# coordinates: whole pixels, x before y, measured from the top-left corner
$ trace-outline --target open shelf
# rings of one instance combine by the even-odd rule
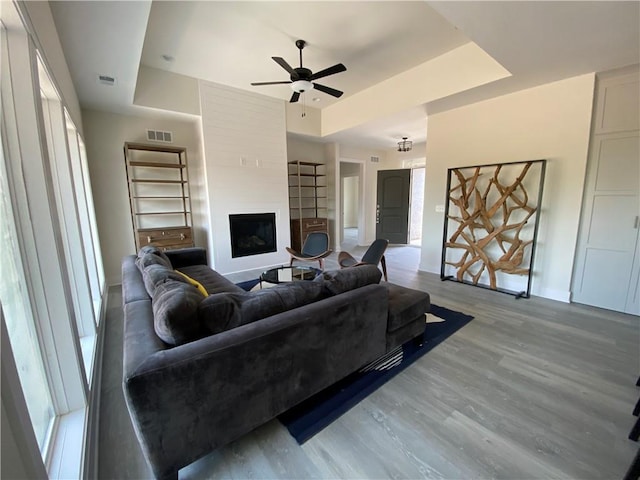
[[[149,244],[154,244],[165,250],[193,246],[192,227],[192,218],[189,189],[186,149],[182,147],[138,144],[127,142],[124,147],[126,169],[132,222],[136,247],[138,249]]]
[[[322,231],[328,232],[327,211],[327,198],[326,191],[319,195],[319,191],[327,188],[326,181],[326,164],[307,161],[289,161],[288,167],[289,205],[291,224],[291,246],[299,252],[307,235],[312,232]]]

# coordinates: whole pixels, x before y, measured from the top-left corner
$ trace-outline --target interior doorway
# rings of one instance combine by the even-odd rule
[[[359,200],[359,185],[360,181],[359,176],[347,176],[342,178],[342,199],[343,243],[347,243],[357,245],[358,233],[358,214],[360,209]]]
[[[364,236],[364,211],[365,207],[363,198],[364,192],[364,163],[357,160],[341,160],[339,164],[340,180],[339,184],[340,193],[339,198],[340,211],[336,232],[340,237],[337,242],[344,249],[351,248],[362,244]]]

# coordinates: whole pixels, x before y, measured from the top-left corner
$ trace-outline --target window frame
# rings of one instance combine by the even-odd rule
[[[38,342],[55,413],[51,438],[44,453],[27,447],[22,462],[26,465],[42,465],[53,478],[80,478],[92,454],[85,449],[93,442],[95,424],[95,401],[99,387],[99,374],[91,376],[97,365],[88,366],[85,374],[77,315],[81,315],[87,332],[100,336],[95,343],[99,349],[103,334],[97,327],[105,313],[106,287],[95,221],[86,161],[82,156],[83,141],[76,129],[72,139],[64,100],[58,95],[58,104],[42,105],[38,61],[46,73],[48,67],[45,58],[39,55],[25,7],[19,2],[0,2],[0,22],[3,27],[2,47],[11,67],[2,72],[3,143],[6,143],[5,160],[18,247]],[[2,390],[3,420],[6,397],[7,413],[14,418],[24,418],[12,432],[17,444],[32,444],[35,440],[22,390],[10,347],[1,350],[3,383],[13,375],[8,391]],[[93,290],[84,288],[85,308],[76,308],[77,282],[90,277],[91,270],[96,281]],[[75,193],[61,202],[67,192],[60,193],[69,182],[76,188],[79,183],[84,186],[82,196]],[[82,254],[81,268],[74,270],[75,251],[70,245],[78,245],[79,237]],[[84,240],[79,213],[86,209],[86,221],[90,238]],[[71,147],[76,144],[78,153],[76,161],[80,179],[74,173]],[[66,227],[75,223],[74,241],[66,245],[67,237]],[[94,261],[87,261],[86,249],[89,244]],[[58,157],[65,172],[54,171]],[[76,203],[69,211],[60,209],[70,204]],[[58,91],[55,81],[51,81],[54,91]],[[60,174],[70,176],[61,182]],[[96,356],[96,348],[92,348],[92,358]],[[2,318],[3,333],[7,326]]]

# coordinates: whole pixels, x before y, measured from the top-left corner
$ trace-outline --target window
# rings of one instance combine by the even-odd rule
[[[65,119],[67,127],[67,135],[75,188],[76,204],[85,206],[80,211],[79,219],[90,284],[92,298],[94,303],[95,321],[98,322],[105,288],[105,281],[94,207],[85,146],[83,141],[65,109]]]
[[[1,2],[2,52],[0,75],[2,154],[0,158],[0,185],[2,196],[0,204],[0,272],[0,298],[3,319],[11,346],[0,353],[3,359],[12,354],[22,392],[14,408],[24,418],[29,414],[33,428],[19,433],[33,445],[27,461],[34,464],[39,462],[32,435],[39,445],[43,462],[52,478],[79,478],[83,453],[97,326],[103,307],[105,284],[83,143],[64,106],[55,84],[24,25],[20,10],[24,5],[18,2]]]
[[[45,452],[53,423],[54,411],[42,360],[39,343],[28,295],[25,286],[25,275],[21,264],[16,260],[21,258],[20,250],[16,240],[17,236],[11,203],[10,191],[7,179],[3,145],[0,155],[0,189],[3,193],[0,199],[0,269],[0,301],[14,358],[36,438],[41,452]],[[2,131],[2,139],[7,136]]]

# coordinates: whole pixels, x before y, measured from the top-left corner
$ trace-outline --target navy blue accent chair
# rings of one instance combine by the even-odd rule
[[[346,268],[364,264],[381,265],[385,281],[388,281],[386,265],[386,260],[384,254],[388,246],[389,242],[387,239],[376,239],[369,247],[365,253],[359,261],[346,251],[340,252],[338,258],[338,262],[341,268]]]
[[[286,248],[290,255],[290,266],[293,265],[294,260],[307,261],[318,261],[321,270],[324,270],[324,259],[333,252],[329,247],[329,235],[325,232],[313,232],[308,234],[302,247],[301,252],[298,252],[289,247]]]

